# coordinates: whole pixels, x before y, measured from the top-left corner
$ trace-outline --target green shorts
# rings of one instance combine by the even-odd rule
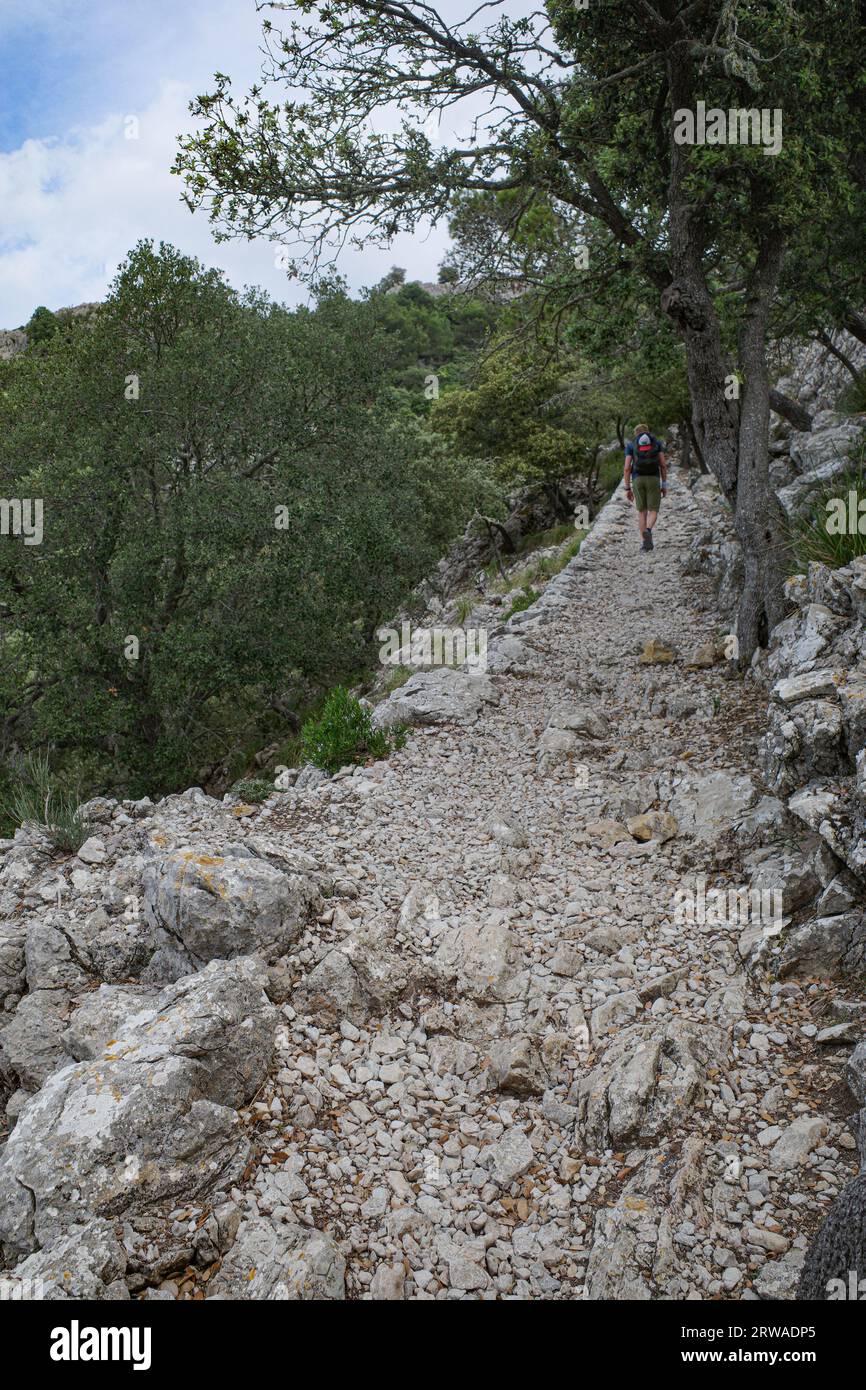
[[[636,509],[640,512],[647,511],[659,511],[661,502],[661,481],[659,476],[637,476],[631,479]]]

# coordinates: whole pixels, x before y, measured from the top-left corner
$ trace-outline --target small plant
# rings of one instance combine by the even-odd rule
[[[262,778],[251,778],[238,780],[231,788],[232,794],[240,798],[248,804],[262,804],[274,791],[274,785]]]
[[[301,738],[304,753],[308,761],[326,772],[333,773],[345,765],[365,760],[383,758],[395,747],[402,747],[405,742],[405,733],[401,728],[387,732],[372,728],[371,713],[343,687],[338,686],[329,695],[319,719],[307,721],[302,727]]]
[[[514,600],[506,616],[506,620],[518,613],[524,611],[530,607],[540,596],[539,592],[528,585],[523,585],[523,592],[518,598]]]
[[[78,811],[80,797],[69,789],[59,787],[51,770],[48,755],[44,753],[29,754],[25,760],[19,780],[6,795],[1,810],[16,827],[34,823],[44,829],[55,848],[69,852],[76,852],[88,837],[90,827]]]
[[[389,694],[406,683],[406,682],[414,673],[409,667],[402,665],[397,665],[392,669],[382,687],[384,694]]]
[[[519,554],[524,555],[534,550],[558,546],[573,533],[573,521],[564,521],[554,525],[546,530],[529,533],[524,537],[519,546]]]
[[[456,613],[458,625],[463,625],[472,609],[473,605],[473,598],[469,595],[464,595],[457,599],[456,609]]]
[[[788,542],[790,557],[789,573],[803,573],[811,561],[819,561],[832,568],[844,566],[858,556],[866,554],[866,535],[859,530],[861,517],[857,514],[854,525],[846,524],[837,528],[827,525],[834,508],[848,507],[849,493],[853,493],[856,499],[866,499],[863,471],[854,466],[850,469],[810,497],[808,514],[789,525]]]

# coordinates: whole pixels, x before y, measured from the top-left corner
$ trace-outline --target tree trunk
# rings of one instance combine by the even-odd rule
[[[705,475],[709,473],[703,454],[700,441],[699,441],[693,420],[690,418],[687,422],[688,433],[697,458],[701,473]]]
[[[771,389],[769,395],[771,409],[777,414],[783,417],[799,431],[807,432],[812,431],[813,417],[806,409],[797,402],[775,389]]]
[[[857,384],[861,381],[862,374],[848,355],[835,344],[827,333],[822,332],[816,335],[817,341],[823,345],[827,350],[841,362]]]
[[[744,582],[738,616],[738,635],[741,664],[746,665],[758,646],[766,646],[772,628],[785,617],[784,586],[785,525],[783,511],[769,479],[770,384],[766,358],[766,332],[769,310],[782,262],[783,246],[780,237],[763,246],[751,276],[740,335],[739,352],[744,381],[740,407],[738,450],[739,458],[735,516],[735,528],[743,550]]]
[[[784,616],[782,552],[784,545],[781,508],[769,480],[769,382],[765,350],[766,319],[781,260],[781,248],[773,245],[763,251],[751,277],[740,342],[740,357],[745,383],[736,388],[723,349],[719,323],[697,257],[687,251],[675,257],[680,274],[662,295],[662,308],[674,321],[683,339],[696,429],[702,440],[705,460],[734,510],[735,528],[743,549],[744,583],[738,619],[740,663],[747,666],[757,646],[766,644],[770,629]],[[735,389],[742,391],[738,408]]]
[[[851,310],[846,313],[842,320],[842,327],[852,336],[862,343],[866,345],[866,317],[861,313]]]
[[[679,432],[681,455],[681,465],[684,470],[689,470],[691,466],[691,436],[687,421],[682,421],[679,426]]]

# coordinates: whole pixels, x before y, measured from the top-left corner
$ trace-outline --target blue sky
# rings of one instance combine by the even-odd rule
[[[206,217],[190,214],[180,201],[180,182],[169,174],[177,136],[190,128],[189,99],[210,87],[214,70],[228,71],[239,90],[246,90],[258,73],[259,20],[253,0],[0,0],[0,40],[4,77],[0,95],[0,329],[19,326],[41,302],[54,309],[102,297],[121,258],[141,236],[164,239],[224,270],[233,284],[260,284],[277,298],[296,303],[305,296],[274,264],[274,247],[267,243],[214,243]],[[375,282],[392,264],[403,265],[414,278],[434,279],[448,240],[444,227],[421,237],[400,236],[390,248],[346,253],[340,266],[353,290]],[[127,117],[138,120],[138,139],[125,139]]]

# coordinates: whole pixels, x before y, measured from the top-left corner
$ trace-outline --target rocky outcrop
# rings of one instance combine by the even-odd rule
[[[475,721],[486,705],[498,705],[500,697],[493,680],[482,671],[446,668],[425,672],[417,672],[374,710],[373,727],[385,729],[400,726],[408,727],[441,723],[470,723]]]
[[[128,1216],[162,1203],[211,1191],[242,1169],[248,1145],[234,1112],[254,1095],[267,1073],[273,1038],[273,1011],[263,994],[265,970],[254,958],[213,964],[161,992],[150,1005],[124,1019],[97,1059],[74,1063],[53,1072],[23,1111],[0,1159],[0,1242],[9,1252],[27,1252],[51,1243],[73,1222],[86,1223],[90,1217]]]

